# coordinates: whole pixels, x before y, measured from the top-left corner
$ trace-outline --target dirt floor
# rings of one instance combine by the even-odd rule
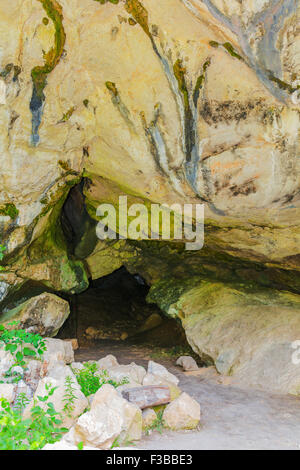
[[[120,364],[127,364],[133,361],[140,365],[147,366],[147,360],[152,359],[163,364],[180,379],[179,387],[196,399],[201,404],[201,423],[198,430],[194,431],[180,432],[163,431],[162,435],[156,431],[145,437],[137,444],[136,449],[155,449],[178,450],[199,449],[203,450],[220,449],[257,449],[261,450],[292,449],[300,449],[300,399],[295,397],[275,395],[251,389],[246,390],[232,384],[229,379],[223,379],[218,375],[213,367],[203,368],[194,373],[183,373],[181,368],[175,366],[176,357],[167,357],[165,352],[159,357],[159,350],[154,350],[145,346],[134,346],[118,341],[103,341],[91,348],[76,350],[76,361],[97,360],[108,354],[115,354]]]

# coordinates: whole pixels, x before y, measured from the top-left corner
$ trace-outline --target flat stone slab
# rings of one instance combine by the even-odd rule
[[[165,404],[170,403],[171,399],[170,389],[166,386],[157,386],[145,386],[127,389],[122,391],[122,396],[128,401],[136,405],[141,409],[143,409],[151,407]]]

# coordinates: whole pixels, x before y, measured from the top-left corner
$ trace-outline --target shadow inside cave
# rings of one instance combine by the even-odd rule
[[[149,347],[190,349],[187,342],[184,331],[179,321],[166,317],[157,306],[146,302],[149,287],[139,275],[130,274],[125,267],[121,268],[106,276],[90,282],[90,286],[85,292],[70,297],[71,314],[60,330],[57,337],[63,339],[72,337],[77,339],[80,347],[86,348],[90,347],[94,348],[110,342],[118,342],[129,345],[144,345]]]

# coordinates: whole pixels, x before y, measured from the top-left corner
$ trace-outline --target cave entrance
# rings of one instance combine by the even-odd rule
[[[60,331],[58,337],[63,338],[77,337],[80,348],[106,347],[110,343],[133,345],[167,348],[179,346],[188,347],[184,331],[179,322],[173,319],[166,318],[156,304],[147,304],[146,297],[150,288],[138,274],[133,275],[128,272],[124,266],[106,276],[90,282],[90,287],[84,292],[70,298],[71,313],[68,319]]]

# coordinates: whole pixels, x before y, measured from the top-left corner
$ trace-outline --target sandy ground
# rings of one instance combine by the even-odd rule
[[[162,435],[156,431],[142,439],[137,445],[137,449],[166,450],[177,449],[184,450],[199,449],[203,450],[220,449],[257,449],[261,450],[274,449],[300,449],[300,398],[288,396],[272,395],[265,392],[251,389],[246,390],[231,384],[228,379],[223,380],[212,368],[202,369],[196,373],[183,373],[181,369],[174,365],[175,359],[163,359],[154,359],[163,364],[180,379],[179,387],[196,399],[201,404],[201,423],[198,430],[194,431],[178,432],[163,431]],[[119,342],[109,343],[103,342],[103,345],[88,349],[81,349],[76,352],[76,360],[82,361],[91,360],[96,360],[110,353],[115,355],[121,364],[126,364],[133,361],[145,367],[150,357],[151,350],[147,348],[129,346]]]

